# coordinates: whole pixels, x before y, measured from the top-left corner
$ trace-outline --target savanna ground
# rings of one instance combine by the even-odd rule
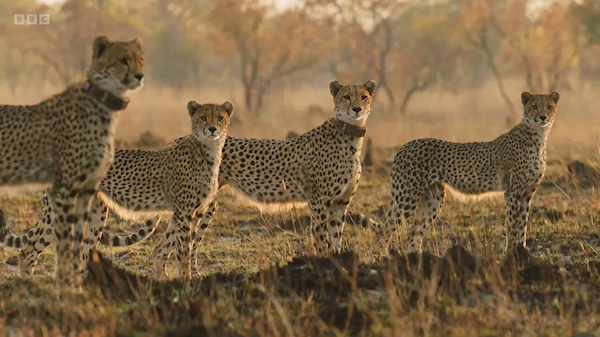
[[[485,336],[592,336],[600,334],[600,201],[596,188],[600,182],[599,159],[595,138],[598,122],[593,93],[562,93],[559,114],[550,140],[547,176],[532,203],[528,241],[529,253],[515,262],[504,255],[504,200],[488,199],[475,203],[460,203],[449,197],[441,216],[426,238],[423,257],[407,254],[403,240],[408,229],[402,228],[397,238],[398,250],[385,257],[375,251],[377,239],[370,231],[347,223],[345,230],[344,253],[330,258],[313,258],[307,228],[307,209],[299,208],[265,215],[239,202],[227,188],[219,194],[220,208],[201,247],[197,277],[192,281],[156,279],[151,252],[166,227],[164,223],[148,241],[128,249],[101,247],[98,261],[91,265],[92,273],[84,294],[72,294],[55,289],[51,277],[55,260],[50,248],[41,257],[33,280],[22,280],[13,264],[17,251],[0,247],[0,274],[0,335],[54,336],[76,329],[83,336],[191,335],[224,336],[420,336],[424,335]],[[501,100],[484,91],[456,96],[429,94],[416,100],[414,110],[406,117],[391,117],[393,124],[385,119],[394,113],[383,106],[373,111],[367,136],[374,139],[374,166],[365,168],[358,192],[350,207],[382,221],[380,206],[388,205],[390,164],[397,147],[414,138],[435,136],[454,141],[488,140],[509,129],[504,123],[507,112]],[[146,129],[168,140],[185,134],[189,128],[185,106],[189,99],[221,102],[230,98],[223,94],[187,93],[176,96],[156,91],[136,94],[122,119],[119,136],[127,146],[161,145],[133,142]],[[235,116],[245,122],[231,126],[230,135],[284,138],[288,131],[303,132],[328,118],[331,104],[326,85],[312,94],[271,103],[280,107],[266,113],[265,122],[258,123],[238,110]],[[0,200],[8,218],[16,221],[15,232],[33,225],[40,209],[41,193]],[[307,116],[306,110],[314,97],[325,113]],[[113,230],[129,230],[111,218]],[[24,102],[21,97],[7,97],[6,101]],[[515,105],[520,92],[514,89]]]

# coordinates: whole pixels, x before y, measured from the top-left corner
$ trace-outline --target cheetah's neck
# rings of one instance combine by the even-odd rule
[[[547,156],[547,140],[554,122],[552,122],[544,128],[541,127],[533,121],[528,119],[524,119],[520,126],[531,138],[538,151],[539,158],[540,162],[545,163]]]
[[[335,137],[340,137],[337,139],[342,139],[344,144],[349,145],[352,149],[354,156],[360,157],[361,155],[362,147],[364,136],[359,137],[355,137],[350,135],[335,125],[335,119],[330,119],[326,124],[330,130],[331,134]]]
[[[217,140],[196,140],[195,142],[197,145],[197,149],[201,157],[202,157],[211,163],[218,168],[220,166],[222,155],[222,149],[224,145],[226,138],[225,134]]]

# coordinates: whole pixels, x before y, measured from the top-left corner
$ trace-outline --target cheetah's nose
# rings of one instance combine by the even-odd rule
[[[144,75],[142,73],[138,73],[133,76],[139,81],[141,81]]]
[[[543,121],[545,121],[547,117],[545,116],[540,116],[539,118]]]
[[[353,111],[357,113],[361,111],[362,110],[361,107],[355,107],[351,109],[353,110]]]
[[[216,127],[212,126],[207,129],[212,133],[214,133],[217,129]]]

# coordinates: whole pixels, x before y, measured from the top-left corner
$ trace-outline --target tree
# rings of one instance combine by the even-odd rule
[[[243,85],[245,106],[252,113],[259,114],[264,104],[264,98],[276,81],[283,78],[315,66],[321,59],[328,45],[327,34],[322,34],[328,29],[325,20],[311,19],[302,8],[291,8],[279,13],[273,13],[272,8],[250,0],[216,0],[214,10],[211,16],[216,30],[212,36],[219,51],[223,55],[237,59],[239,63],[240,79]]]
[[[43,25],[34,25],[25,27],[16,25],[4,26],[8,43],[25,56],[30,55],[34,56],[55,72],[64,87],[76,79],[82,77],[89,65],[92,50],[91,41],[98,35],[103,34],[115,37],[135,34],[135,28],[127,23],[117,20],[111,13],[116,2],[106,0],[89,2],[82,0],[68,0],[61,6],[60,11],[52,15],[51,29]],[[35,10],[35,12],[46,13],[50,11],[49,7],[42,5]]]
[[[493,48],[494,44],[498,39],[498,26],[494,11],[499,10],[497,5],[494,9],[486,0],[461,0],[460,5],[460,16],[458,20],[460,22],[462,30],[462,35],[469,44],[474,48],[482,52],[485,56],[488,66],[492,72],[496,81],[499,93],[510,111],[510,115],[506,117],[506,125],[512,125],[517,121],[518,115],[510,97],[508,95],[505,88],[503,75],[496,60],[496,52]],[[517,11],[513,23],[521,23],[525,12],[524,11]],[[523,3],[527,0],[517,0]]]
[[[378,85],[378,91],[384,93],[391,105],[395,104],[396,97],[389,80],[389,76],[393,66],[390,61],[398,51],[399,42],[396,27],[399,23],[400,16],[407,7],[405,1],[393,0],[306,0],[306,6],[314,16],[327,16],[334,25],[330,30],[334,33],[337,38],[336,48],[331,48],[329,54],[331,70],[335,75],[357,81],[374,75]]]
[[[594,45],[600,43],[600,2],[593,0],[584,0],[580,3],[575,2],[571,4],[571,10],[573,15],[581,22],[584,27],[587,38],[590,45]]]
[[[508,11],[494,20],[493,24],[504,39],[504,47],[501,51],[500,58],[503,63],[523,74],[528,90],[534,92],[549,92],[556,91],[565,80],[567,72],[576,64],[583,45],[583,36],[580,23],[571,13],[567,6],[560,4],[555,4],[545,8],[539,12],[539,17],[533,22],[525,16],[525,0],[511,1]],[[520,14],[522,18],[519,23],[515,24],[513,19]]]
[[[426,90],[435,84],[450,83],[454,82],[456,71],[464,51],[456,36],[456,29],[454,21],[449,16],[445,5],[415,5],[404,13],[399,19],[398,35],[401,39],[398,49],[393,60],[397,77],[401,78],[404,90],[404,95],[400,108],[401,114],[405,114],[410,101],[416,93]]]

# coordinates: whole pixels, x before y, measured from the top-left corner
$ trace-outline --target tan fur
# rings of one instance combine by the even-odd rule
[[[341,237],[347,206],[356,191],[361,172],[360,156],[363,138],[347,135],[336,126],[335,118],[350,127],[364,128],[371,111],[370,107],[376,88],[375,81],[369,81],[362,85],[344,85],[337,81],[332,81],[329,87],[334,103],[335,119],[328,120],[322,125],[306,133],[294,138],[284,140],[268,139],[250,139],[227,137],[223,150],[223,158],[219,173],[219,187],[230,186],[241,201],[258,206],[261,211],[283,210],[295,206],[308,205],[314,220],[313,233],[317,241],[317,252],[324,255],[327,250],[340,250]],[[214,202],[201,220],[200,230],[204,230],[208,227],[215,209]],[[201,240],[203,232],[199,232],[197,243]]]
[[[547,139],[558,110],[559,93],[547,95],[533,95],[525,91],[521,96],[524,114],[522,122],[508,132],[489,142],[469,143],[455,143],[434,139],[421,139],[412,141],[403,146],[395,156],[392,171],[392,197],[386,226],[377,229],[380,236],[380,242],[386,249],[397,226],[407,223],[416,211],[420,218],[415,220],[411,236],[411,251],[421,251],[424,233],[439,215],[443,206],[447,187],[461,199],[476,199],[501,193],[505,195],[508,228],[507,247],[513,250],[518,244],[525,246],[530,202],[545,173]]]
[[[232,113],[234,108],[232,103],[226,102],[220,105],[214,104],[199,104],[192,100],[186,107],[191,118],[192,130],[191,135],[176,140],[160,151],[116,150],[115,161],[100,184],[98,196],[92,202],[92,237],[86,241],[86,253],[102,239],[102,243],[115,246],[132,245],[144,239],[153,232],[160,218],[172,215],[172,222],[167,231],[166,238],[157,248],[158,254],[163,260],[177,246],[179,263],[190,258],[188,249],[184,249],[176,239],[180,238],[188,242],[195,231],[196,218],[200,217],[214,198],[218,189],[218,170],[221,160],[221,152]],[[33,230],[27,231],[35,234],[28,238],[20,257],[21,271],[26,275],[30,275],[40,253],[53,239],[53,206],[44,204],[40,219]],[[122,218],[136,220],[156,217],[147,221],[144,227],[125,237],[113,236],[103,232],[108,207]]]
[[[55,278],[58,283],[79,286],[81,281],[81,266],[80,262],[83,247],[83,231],[89,216],[89,203],[100,181],[106,173],[114,158],[114,139],[119,113],[111,108],[108,103],[84,88],[99,88],[104,97],[111,96],[114,100],[127,101],[123,96],[127,91],[139,88],[143,85],[141,40],[137,39],[130,42],[112,42],[102,35],[94,39],[92,63],[87,73],[87,84],[78,83],[36,105],[22,106],[0,106],[0,189],[18,190],[25,186],[43,188],[51,185],[49,202],[57,207],[55,229],[57,240],[57,266]],[[0,242],[4,241],[5,235],[0,233]]]

